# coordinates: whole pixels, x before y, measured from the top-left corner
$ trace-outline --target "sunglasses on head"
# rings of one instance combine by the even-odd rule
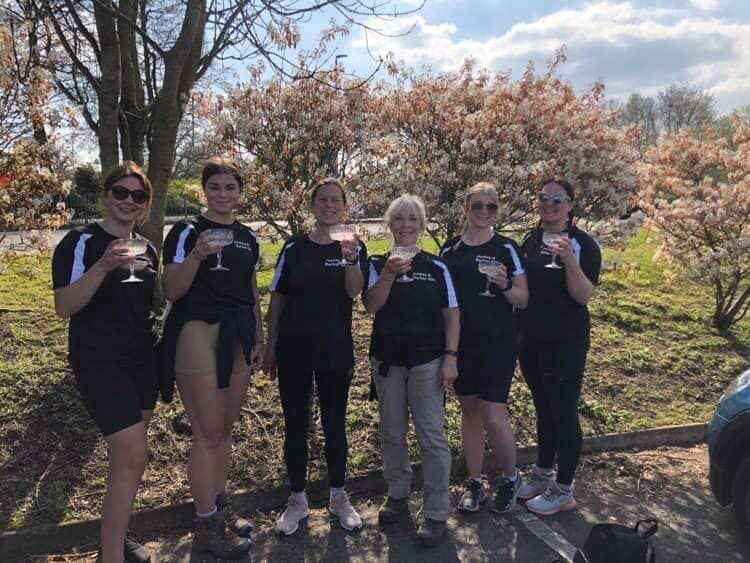
[[[135,204],[143,204],[148,200],[149,194],[145,190],[139,189],[131,191],[124,187],[116,185],[109,188],[114,198],[118,201],[125,201],[129,195]]]
[[[494,203],[489,203],[485,204],[481,202],[473,202],[469,208],[473,211],[480,211],[484,209],[490,213],[494,213],[498,211],[498,205]]]
[[[559,205],[570,200],[567,196],[560,194],[549,195],[541,192],[538,196],[539,203],[549,203],[555,205]]]

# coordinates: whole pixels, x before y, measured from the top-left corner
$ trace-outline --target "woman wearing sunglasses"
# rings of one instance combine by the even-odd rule
[[[486,433],[495,458],[495,468],[499,473],[491,509],[502,514],[513,508],[521,482],[516,466],[516,452],[514,438],[506,406],[516,363],[516,326],[513,308],[524,308],[528,300],[528,287],[519,249],[513,241],[494,232],[499,203],[497,191],[492,184],[481,182],[467,190],[464,204],[466,227],[462,235],[446,242],[441,251],[441,256],[449,266],[455,282],[461,306],[461,338],[458,353],[458,378],[453,384],[461,405],[463,446],[469,477],[458,507],[463,512],[476,512],[486,497],[481,477]]]
[[[598,244],[587,234],[574,226],[573,215],[574,189],[569,183],[561,180],[549,180],[544,183],[538,197],[539,226],[526,235],[521,250],[526,262],[530,296],[528,306],[520,315],[521,341],[519,355],[521,370],[532,394],[537,414],[538,459],[529,480],[524,483],[518,496],[528,500],[526,507],[539,515],[550,515],[575,508],[576,504],[573,494],[573,479],[581,452],[582,436],[577,408],[590,339],[590,323],[587,305],[598,282],[601,265],[601,254]],[[557,461],[557,474],[555,479],[554,462]]]
[[[57,246],[53,255],[52,272],[56,314],[69,320],[69,360],[83,404],[107,442],[109,465],[108,484],[102,507],[101,528],[101,544],[97,561],[108,563],[151,561],[151,554],[126,531],[133,503],[147,460],[146,426],[155,405],[158,389],[154,348],[152,301],[158,268],[158,255],[153,245],[134,232],[135,226],[145,221],[149,213],[152,195],[151,183],[136,163],[127,161],[109,172],[104,181],[100,199],[104,220],[71,230]],[[136,264],[135,245],[143,252],[134,268],[138,282],[122,283],[129,278],[129,266]]]
[[[256,275],[260,257],[257,239],[249,228],[237,221],[234,211],[239,204],[243,181],[238,167],[229,159],[213,158],[204,165],[202,183],[207,209],[201,216],[175,224],[166,238],[163,249],[165,268],[163,283],[166,297],[173,304],[165,322],[163,345],[165,374],[174,376],[192,428],[193,442],[189,465],[189,476],[196,509],[194,544],[195,549],[226,559],[243,557],[250,548],[251,522],[228,512],[226,486],[231,457],[231,429],[240,414],[250,380],[251,370],[261,366],[263,351],[263,341]]]

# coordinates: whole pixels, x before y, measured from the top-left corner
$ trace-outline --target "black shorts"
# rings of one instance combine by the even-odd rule
[[[458,377],[453,385],[457,396],[476,396],[481,399],[489,402],[506,404],[508,399],[517,359],[517,347],[515,339],[509,336],[500,339],[496,338],[484,338],[472,339],[472,346],[460,346],[457,365]]]
[[[146,363],[139,366],[125,367],[113,364],[99,363],[77,364],[73,366],[73,373],[84,405],[103,435],[107,436],[141,422],[143,410],[153,410],[158,395],[158,384],[155,357]]]

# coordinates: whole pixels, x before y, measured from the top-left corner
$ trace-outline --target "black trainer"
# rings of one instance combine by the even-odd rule
[[[447,526],[445,521],[436,520],[425,517],[424,521],[417,531],[417,538],[420,544],[426,547],[434,547],[441,543],[446,534]]]
[[[251,539],[252,533],[254,529],[254,525],[253,521],[231,510],[228,497],[225,493],[219,493],[216,498],[216,502],[217,510],[225,513],[227,523],[230,529],[237,535],[243,538]]]
[[[492,511],[499,513],[508,513],[513,509],[516,503],[517,496],[522,484],[522,480],[517,472],[515,481],[507,476],[500,477],[492,502]]]
[[[458,509],[463,512],[475,512],[479,510],[480,504],[486,500],[487,496],[482,481],[474,478],[468,480],[465,486],[465,490],[458,504]]]

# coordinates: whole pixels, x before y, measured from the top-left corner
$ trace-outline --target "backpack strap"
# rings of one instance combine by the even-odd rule
[[[653,518],[647,518],[649,519],[644,519],[637,522],[633,529],[640,537],[645,538],[650,537],[656,533],[658,529],[658,520]]]

